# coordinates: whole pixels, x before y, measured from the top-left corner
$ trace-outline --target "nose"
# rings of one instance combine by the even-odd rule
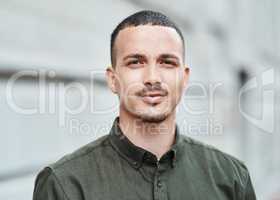
[[[149,67],[148,65],[145,71],[144,78],[144,84],[147,85],[151,85],[149,86],[161,84],[161,78],[159,69],[155,66],[157,65],[150,65]]]

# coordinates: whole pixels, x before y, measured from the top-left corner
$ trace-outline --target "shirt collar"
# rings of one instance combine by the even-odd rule
[[[125,136],[120,128],[119,123],[119,117],[116,117],[114,121],[109,135],[109,139],[113,148],[117,151],[131,164],[136,168],[138,168],[142,166],[143,162],[147,163],[148,164],[156,164],[156,159],[155,155],[148,151],[140,147],[135,145]],[[160,162],[164,162],[172,164],[171,165],[171,167],[174,167],[180,153],[180,151],[183,142],[182,141],[182,137],[180,133],[179,132],[179,128],[177,124],[176,123],[175,134],[175,141],[170,150],[163,155],[160,160]]]

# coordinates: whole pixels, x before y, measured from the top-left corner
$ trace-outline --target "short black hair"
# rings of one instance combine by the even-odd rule
[[[115,62],[115,58],[114,47],[115,41],[120,31],[128,27],[135,27],[141,25],[148,25],[146,24],[153,25],[157,25],[161,26],[170,27],[176,30],[176,31],[179,35],[182,41],[183,49],[183,58],[185,55],[185,44],[183,35],[178,26],[165,15],[159,12],[148,10],[144,10],[135,13],[129,16],[119,23],[114,30],[111,35],[110,51],[111,59],[111,63],[114,68]]]

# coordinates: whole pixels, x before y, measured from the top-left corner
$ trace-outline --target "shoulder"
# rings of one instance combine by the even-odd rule
[[[224,159],[235,163],[244,167],[246,167],[245,166],[244,162],[234,156],[231,155],[213,146],[214,145],[207,144],[198,140],[192,138],[185,135],[182,135],[184,143],[188,145],[195,150],[202,152],[210,156],[209,158],[212,159],[216,157],[217,158]]]
[[[65,177],[73,175],[80,175],[84,172],[88,170],[96,168],[96,166],[101,159],[103,159],[103,154],[110,148],[108,139],[109,135],[104,135],[74,151],[64,156],[55,162],[47,166],[42,170],[39,172],[38,176],[43,173],[46,178],[52,175],[57,178],[60,179],[61,177]]]
[[[108,147],[108,135],[104,135],[91,142],[72,152],[64,156],[60,159],[54,163],[48,166],[50,168],[53,170],[59,170],[60,168],[64,168],[76,162],[82,162],[88,159],[89,159],[89,157],[95,154],[97,154]]]
[[[209,172],[215,175],[219,174],[223,174],[230,178],[236,177],[241,184],[245,184],[249,176],[248,170],[244,162],[234,156],[224,152],[213,146],[197,140],[184,135],[183,136],[184,148],[187,152],[187,153],[192,159],[206,167]]]
[[[35,183],[34,194],[34,199],[45,199],[44,196],[46,193],[54,195],[59,196],[63,199],[67,199],[66,194],[72,194],[76,195],[82,192],[77,189],[79,185],[84,183],[88,179],[88,175],[93,173],[95,169],[98,169],[100,163],[102,163],[103,155],[109,148],[108,135],[105,135],[84,146],[71,153],[66,155],[57,161],[47,166],[40,171],[36,177]]]

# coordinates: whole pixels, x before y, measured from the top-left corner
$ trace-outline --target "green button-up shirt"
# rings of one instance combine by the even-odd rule
[[[178,125],[176,125],[175,142],[170,150],[166,153],[158,161],[155,155],[148,151],[133,144],[122,132],[119,126],[119,118],[117,117],[108,135],[103,136],[89,144],[70,154],[42,170],[37,176],[32,200],[141,200],[212,200],[252,200],[256,199],[247,168],[242,162],[231,156],[220,151],[215,148],[197,141],[179,133]]]

